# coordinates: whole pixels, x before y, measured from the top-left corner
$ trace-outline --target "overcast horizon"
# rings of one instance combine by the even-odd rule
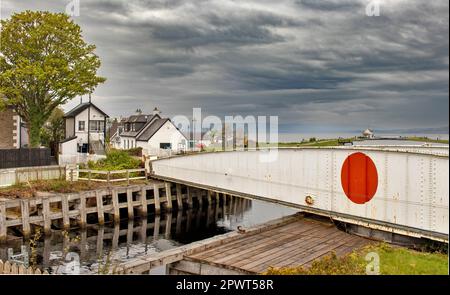
[[[99,74],[108,80],[98,87],[92,97],[94,102],[112,117],[130,115],[138,108],[149,114],[156,105],[167,116],[182,115],[191,116],[193,107],[201,107],[203,116],[248,115],[279,116],[280,133],[327,133],[352,132],[370,127],[376,130],[441,134],[448,134],[449,108],[449,22],[449,4],[448,0],[436,1],[380,1],[380,16],[366,16],[367,0],[228,1],[139,0],[131,1],[80,0],[80,15],[71,17],[81,26],[85,40],[97,46],[96,52],[103,62]],[[2,20],[24,10],[46,10],[54,12],[65,12],[68,1],[31,1],[27,3],[9,0],[0,0]],[[79,103],[77,98],[65,106],[66,110]]]

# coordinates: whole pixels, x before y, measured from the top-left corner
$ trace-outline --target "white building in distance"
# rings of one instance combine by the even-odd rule
[[[117,121],[112,123],[110,134],[110,142],[113,147],[119,149],[128,149],[141,147],[144,155],[153,155],[158,156],[168,151],[177,153],[184,151],[188,148],[188,141],[184,134],[175,126],[169,118],[161,118],[159,109],[155,108],[152,115],[139,113]]]

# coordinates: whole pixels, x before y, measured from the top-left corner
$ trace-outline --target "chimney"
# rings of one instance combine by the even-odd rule
[[[160,115],[161,112],[160,111],[156,106],[153,111],[153,115]]]

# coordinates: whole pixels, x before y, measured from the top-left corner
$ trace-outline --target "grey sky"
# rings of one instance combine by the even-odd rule
[[[167,117],[179,114],[190,115],[193,107],[201,107],[205,114],[224,115],[278,115],[281,132],[336,131],[361,129],[369,126],[376,129],[431,128],[448,126],[449,88],[449,44],[449,1],[403,0],[379,1],[382,15],[369,17],[364,10],[369,0],[339,0],[240,1],[218,0],[211,1],[155,0],[122,1],[80,0],[80,16],[73,18],[82,27],[86,41],[96,45],[103,64],[100,73],[108,79],[94,94],[94,101],[112,116],[128,115],[138,108],[148,112],[157,105]],[[2,18],[26,9],[64,12],[67,1],[44,0],[33,1],[1,0]],[[77,98],[67,108],[79,102]]]

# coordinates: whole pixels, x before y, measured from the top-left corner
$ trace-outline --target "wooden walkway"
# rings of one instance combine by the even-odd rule
[[[195,262],[202,265],[209,265],[231,270],[241,271],[245,273],[260,273],[265,271],[271,266],[276,267],[303,266],[307,267],[311,265],[313,261],[328,254],[333,251],[339,256],[347,254],[354,250],[370,243],[370,240],[361,237],[348,234],[338,229],[332,223],[305,218],[261,232],[256,235],[248,235],[243,233],[241,238],[192,255],[184,256],[185,262]]]

